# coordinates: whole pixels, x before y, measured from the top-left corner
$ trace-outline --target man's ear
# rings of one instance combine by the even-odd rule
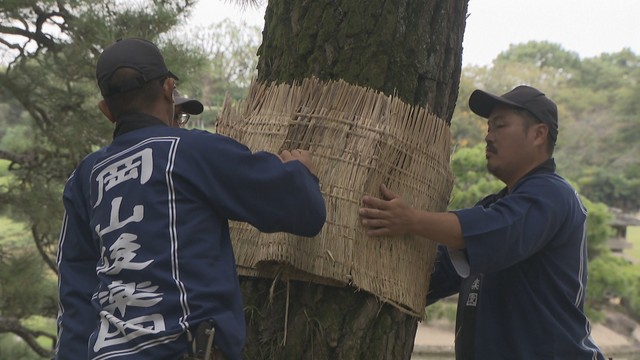
[[[174,91],[176,83],[175,79],[171,78],[167,78],[163,84],[163,93],[168,102],[174,103]]]
[[[98,105],[98,106],[101,111],[110,122],[114,123],[117,121],[116,120],[113,116],[105,100],[101,100]]]
[[[548,134],[549,130],[548,125],[544,124],[537,124],[534,135],[535,135],[535,137],[534,142],[537,144],[541,144],[545,143],[548,139]]]

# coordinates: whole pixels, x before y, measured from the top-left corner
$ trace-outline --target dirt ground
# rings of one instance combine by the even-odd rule
[[[446,323],[436,323],[426,325],[422,322],[418,327],[414,345],[414,355],[411,360],[434,359],[453,359],[454,341],[454,330],[453,325]],[[592,329],[592,337],[605,354],[607,356],[614,353],[628,352],[638,348],[633,340],[623,335],[617,333],[603,325],[599,324],[595,324]]]

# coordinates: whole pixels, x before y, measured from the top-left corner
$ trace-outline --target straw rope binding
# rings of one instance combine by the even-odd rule
[[[450,167],[450,131],[445,122],[421,107],[411,107],[397,98],[341,81],[324,83],[314,77],[292,85],[270,85],[254,83],[245,102],[235,107],[227,100],[218,121],[217,132],[232,137],[246,145],[253,151],[267,151],[278,153],[282,150],[299,148],[311,150],[327,208],[327,221],[321,233],[312,239],[282,233],[265,234],[244,223],[231,223],[231,231],[240,275],[275,277],[276,273],[286,272],[286,279],[308,280],[329,285],[348,284],[371,293],[416,317],[421,317],[425,306],[430,274],[434,264],[435,243],[418,237],[374,238],[366,236],[357,215],[364,194],[379,196],[379,186],[383,183],[391,190],[399,194],[412,206],[426,210],[441,211],[446,209],[453,183]]]

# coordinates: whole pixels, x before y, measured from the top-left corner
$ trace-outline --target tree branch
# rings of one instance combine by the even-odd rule
[[[37,165],[39,155],[44,150],[38,147],[35,147],[25,152],[21,153],[16,153],[0,149],[0,159],[2,159],[10,161],[8,168],[9,171],[15,170],[15,166],[17,165],[20,167],[25,167]]]
[[[39,336],[44,336],[51,339],[55,345],[56,336],[45,332],[35,330],[31,330],[23,326],[18,318],[10,317],[0,316],[0,333],[12,333],[23,339],[32,350],[42,357],[51,357],[54,352],[43,347],[36,341]]]
[[[17,164],[22,165],[27,163],[34,157],[27,154],[18,154],[4,150],[0,149],[0,159],[9,160],[11,163],[10,168],[13,164]]]
[[[46,250],[46,246],[44,236],[40,236],[36,228],[36,225],[32,225],[31,228],[33,238],[37,249],[40,255],[43,260],[52,271],[58,276],[58,270],[57,265],[55,260],[50,257]]]
[[[33,52],[35,54],[39,53],[43,48],[54,52],[58,45],[55,36],[51,33],[46,32],[45,24],[55,25],[60,29],[59,33],[63,34],[68,30],[67,23],[72,14],[58,2],[58,10],[45,10],[36,5],[31,6],[30,15],[35,15],[35,19],[31,19],[29,15],[15,19],[12,26],[0,25],[0,34],[11,35],[25,39],[24,43],[17,41],[13,42],[6,40],[4,36],[0,39],[0,43],[8,48],[20,52],[11,63],[24,56],[28,53],[27,45],[33,40],[37,45]],[[55,18],[60,18],[61,22],[55,21]]]

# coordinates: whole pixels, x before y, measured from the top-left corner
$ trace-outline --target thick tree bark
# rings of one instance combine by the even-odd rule
[[[371,295],[348,287],[342,288],[315,284],[307,282],[271,280],[243,277],[241,284],[243,290],[248,329],[244,359],[294,359],[298,360],[313,359],[318,360],[327,359],[409,359],[412,352],[417,323],[416,319],[387,304],[381,302]]]
[[[313,76],[326,80],[342,79],[353,84],[372,88],[390,95],[394,94],[409,104],[425,106],[443,120],[450,122],[456,101],[461,67],[462,43],[468,0],[270,0],[267,9],[263,41],[259,52],[258,81],[266,82],[287,83]],[[373,295],[348,287],[334,287],[304,282],[241,277],[248,331],[245,359],[391,359],[410,359],[418,319],[376,299]]]
[[[395,94],[408,104],[427,106],[441,119],[450,121],[456,101],[461,68],[462,44],[468,0],[270,0],[267,8],[263,42],[259,50],[258,80],[266,82],[289,82],[302,79],[313,75],[321,79],[342,79],[350,83],[376,89],[390,95]]]

